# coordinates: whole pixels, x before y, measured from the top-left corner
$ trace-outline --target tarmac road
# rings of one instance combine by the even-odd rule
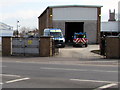
[[[62,48],[60,50],[59,55],[52,57],[18,57],[14,56],[8,57],[3,57],[2,60],[2,72],[1,76],[3,79],[2,83],[1,81],[0,83],[3,87],[4,88],[86,88],[99,90],[109,88],[118,88],[118,63],[119,63],[117,59],[103,59],[105,58],[97,54],[92,53],[91,50],[99,50],[99,46],[97,45],[90,45],[86,48],[74,48],[70,47]]]
[[[56,64],[44,64],[37,62],[20,62],[10,61],[6,61],[2,63],[2,70],[3,70],[1,75],[3,79],[0,83],[1,84],[3,88],[86,88],[95,89],[99,89],[104,86],[104,88],[109,88],[113,87],[117,88],[118,86],[118,66],[114,65],[108,66],[98,65],[81,65],[74,65]]]

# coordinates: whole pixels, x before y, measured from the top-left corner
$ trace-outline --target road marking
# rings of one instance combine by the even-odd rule
[[[8,67],[3,65],[1,66],[0,67],[0,68],[4,67]]]
[[[101,65],[93,63],[89,64],[85,63],[87,64],[81,64],[83,63],[79,64],[75,64],[78,65],[85,66],[89,66],[93,67],[95,66],[104,67],[102,66],[107,67],[117,67],[117,65]]]
[[[14,61],[17,62],[23,62],[21,61]]]
[[[4,84],[0,82],[0,85],[2,85]]]
[[[108,84],[100,87],[94,90],[99,90],[109,88],[113,86],[116,86],[118,84],[114,83],[110,83],[112,84]]]
[[[29,78],[20,78],[22,79],[18,79],[7,81],[5,82],[7,83],[11,83],[21,81],[31,79]]]
[[[27,77],[25,78],[17,79],[4,82],[6,83],[11,83],[21,81],[31,79]],[[20,77],[22,76],[16,75],[4,74],[0,74],[0,76],[11,77],[17,77],[15,78]],[[5,84],[1,82],[0,85]]]
[[[118,71],[110,71],[98,70],[94,70],[82,69],[72,69],[60,68],[50,68],[46,67],[42,67],[39,69],[43,69],[54,70],[61,70],[74,71],[88,71],[101,72],[111,72],[118,73]]]
[[[71,79],[69,80],[76,81],[81,81],[86,82],[90,82],[103,83],[117,83],[119,82],[109,81],[104,81],[94,80],[90,80],[78,79]]]
[[[6,74],[0,74],[0,76],[12,77],[22,77],[18,75],[14,75]]]

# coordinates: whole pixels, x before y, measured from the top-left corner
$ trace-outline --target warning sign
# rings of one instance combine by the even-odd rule
[[[28,45],[31,45],[32,44],[32,40],[28,40]]]

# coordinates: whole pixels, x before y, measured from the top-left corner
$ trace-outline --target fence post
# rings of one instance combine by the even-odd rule
[[[40,37],[40,56],[44,57],[48,57],[53,56],[52,42],[52,37],[51,37],[44,36]]]
[[[105,37],[101,37],[100,44],[100,54],[105,56],[106,54],[106,38]]]
[[[114,58],[119,59],[120,59],[120,38],[116,36],[108,36],[106,39],[106,44],[107,42],[106,49],[106,58],[111,59],[116,59]]]
[[[10,56],[11,54],[11,37],[2,37],[2,56]]]

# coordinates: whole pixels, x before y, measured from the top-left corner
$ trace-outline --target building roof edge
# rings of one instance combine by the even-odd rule
[[[69,7],[89,7],[93,8],[104,7],[101,5],[57,5],[59,6],[55,5],[57,6],[47,6],[50,8],[56,8]]]

